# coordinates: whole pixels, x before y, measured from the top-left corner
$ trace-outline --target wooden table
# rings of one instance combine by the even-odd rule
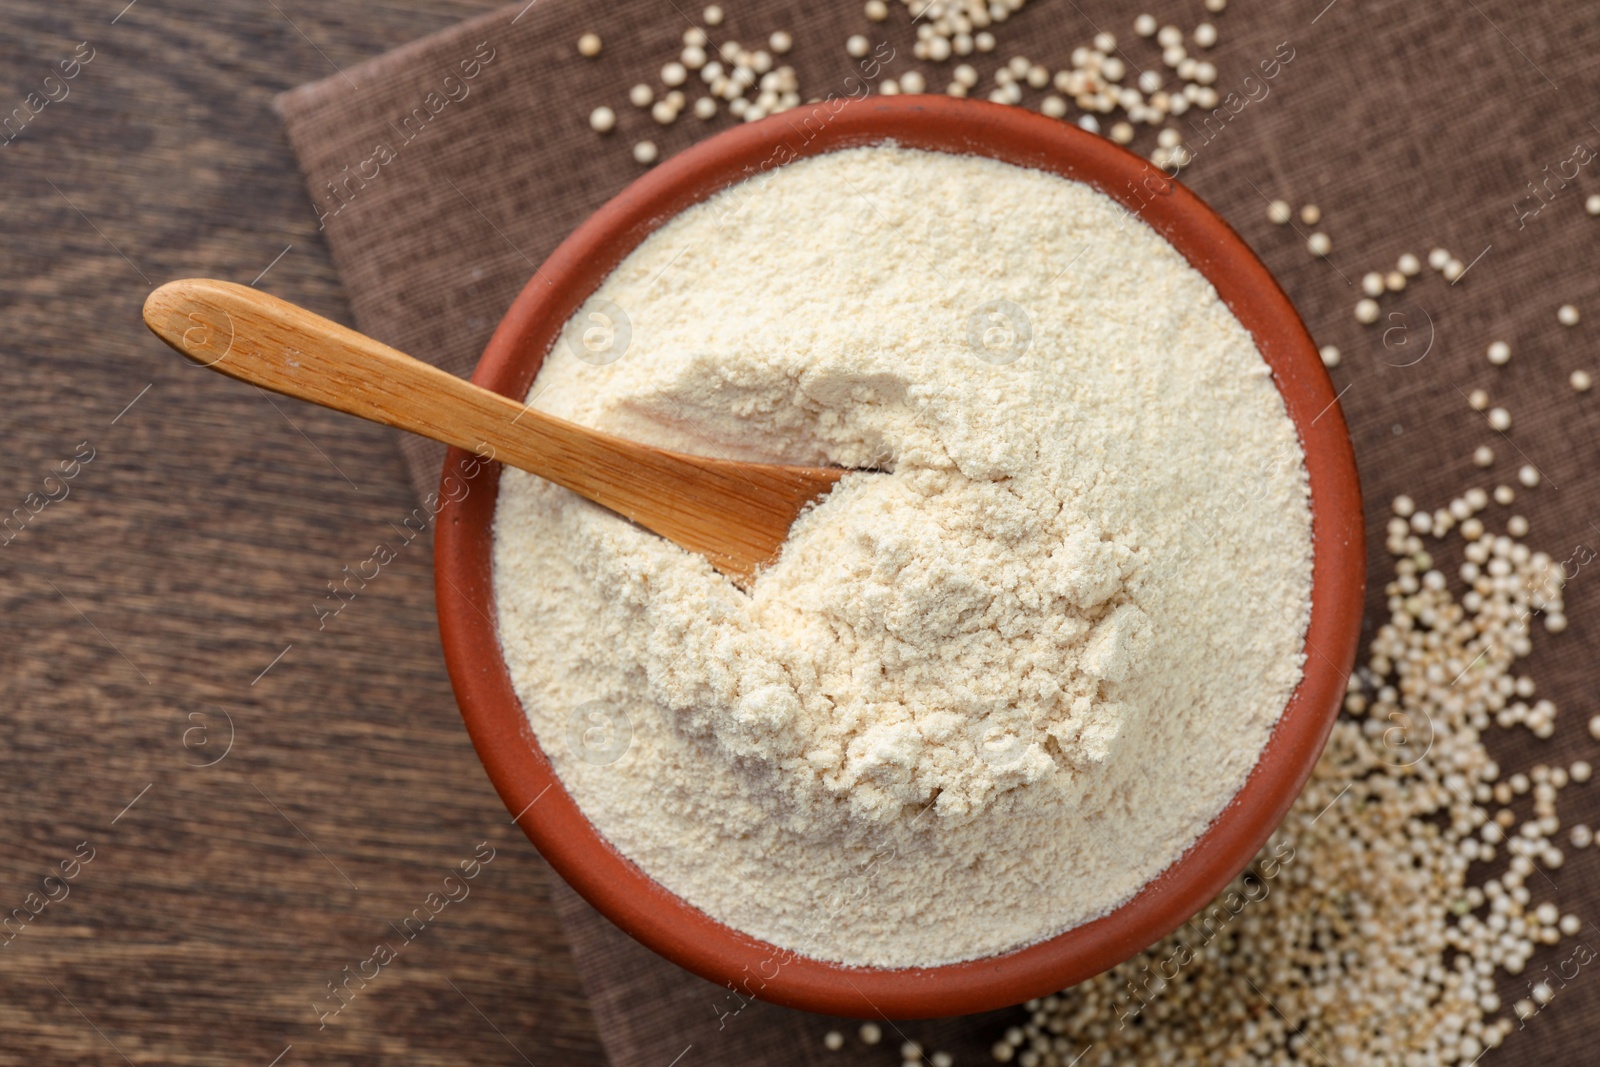
[[[0,1064],[593,1063],[603,1060],[588,1007],[544,898],[548,875],[489,787],[462,729],[442,663],[432,605],[430,544],[417,539],[321,631],[313,605],[416,507],[389,430],[231,384],[188,365],[144,330],[138,311],[153,283],[197,273],[251,283],[348,323],[343,296],[271,100],[273,94],[494,7],[495,0],[339,3],[6,0],[0,42],[0,115],[53,95],[0,152],[0,293],[6,458],[0,478],[0,579],[4,712],[0,717],[0,911],[13,915],[0,947]]]

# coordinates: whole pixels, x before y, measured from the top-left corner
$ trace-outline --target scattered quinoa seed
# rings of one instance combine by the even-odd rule
[[[1579,369],[1572,372],[1569,379],[1569,383],[1572,389],[1580,393],[1589,391],[1592,387],[1593,381],[1591,374],[1587,371]]]
[[[877,1045],[882,1039],[882,1031],[880,1026],[873,1022],[865,1022],[860,1026],[859,1035],[864,1044]]]
[[[638,83],[629,90],[629,100],[635,107],[645,108],[650,106],[654,98],[653,90],[646,83]]]
[[[1510,414],[1504,407],[1496,407],[1489,410],[1487,414],[1489,425],[1498,432],[1505,432],[1510,429],[1512,422]]]
[[[1323,345],[1318,352],[1325,367],[1331,368],[1339,366],[1341,356],[1340,351],[1335,345]]]
[[[1406,277],[1413,277],[1421,273],[1421,263],[1416,255],[1409,253],[1405,253],[1398,258],[1397,267]]]
[[[1487,468],[1493,465],[1495,457],[1493,449],[1487,445],[1481,445],[1476,448],[1473,454],[1473,461],[1476,466],[1480,468]]]
[[[1480,387],[1471,391],[1468,397],[1469,406],[1474,410],[1478,411],[1482,411],[1486,410],[1489,404],[1489,398],[1487,392]]]
[[[1513,502],[1515,497],[1514,491],[1509,486],[1501,485],[1494,489],[1493,498],[1496,503],[1506,507]]]
[[[1369,297],[1378,297],[1385,291],[1384,276],[1375,270],[1364,275],[1361,282],[1362,291]]]
[[[846,42],[846,50],[849,55],[856,58],[866,57],[870,50],[870,43],[865,36],[857,34],[849,37]]]
[[[1592,194],[1585,200],[1585,209],[1590,216],[1600,216],[1600,194]]]
[[[843,1034],[835,1030],[830,1030],[824,1034],[823,1041],[824,1047],[830,1051],[838,1051],[843,1047],[844,1041]]]
[[[636,162],[647,165],[654,163],[658,157],[658,148],[652,141],[644,140],[635,144],[633,148],[633,156]]]
[[[1557,318],[1560,325],[1571,327],[1578,323],[1580,316],[1579,310],[1573,304],[1564,304],[1557,310]]]
[[[1288,203],[1282,200],[1274,200],[1269,203],[1268,210],[1268,216],[1271,222],[1281,225],[1286,224],[1292,219],[1292,208]]]
[[[1380,313],[1380,309],[1376,301],[1369,298],[1364,298],[1355,304],[1355,316],[1360,323],[1369,325],[1376,322]]]
[[[1539,471],[1533,465],[1525,464],[1519,469],[1518,479],[1525,487],[1532,488],[1540,485],[1541,477]]]
[[[865,7],[865,14],[868,19],[875,22],[881,22],[887,19],[889,12],[888,7],[884,0],[867,0]]]
[[[1301,221],[1308,225],[1314,226],[1318,224],[1322,217],[1322,213],[1319,207],[1314,204],[1308,204],[1303,206],[1300,212]]]
[[[1511,357],[1511,351],[1509,345],[1503,341],[1495,341],[1488,346],[1487,357],[1490,363],[1497,366],[1502,366],[1509,362]]]
[[[581,35],[577,42],[577,50],[581,56],[591,58],[598,56],[602,49],[602,40],[596,33],[589,32]]]
[[[723,21],[724,13],[721,7],[716,5],[710,5],[704,9],[702,17],[704,22],[708,25],[714,27],[720,25]]]
[[[780,55],[787,54],[793,46],[793,39],[790,33],[781,30],[773,32],[770,36],[768,43],[773,53]]]

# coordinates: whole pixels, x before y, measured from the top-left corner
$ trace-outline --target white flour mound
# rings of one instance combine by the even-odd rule
[[[571,420],[669,448],[744,459],[863,468],[797,523],[781,557],[745,594],[697,557],[566,491],[514,469],[504,472],[495,524],[495,580],[501,638],[519,697],[563,782],[598,830],[655,880],[719,921],[802,955],[877,967],[932,965],[1012,950],[1106,914],[1179,857],[1241,787],[1300,677],[1312,571],[1307,481],[1298,440],[1264,360],[1208,282],[1159,236],[1088,185],[980,158],[879,147],[843,151],[788,165],[682,213],[646,240],[600,287],[544,363],[529,402]],[[578,358],[585,334],[621,308],[632,329],[623,357],[605,365]]]

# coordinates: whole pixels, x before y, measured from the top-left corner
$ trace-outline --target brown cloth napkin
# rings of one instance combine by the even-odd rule
[[[1600,370],[1592,341],[1600,316],[1587,195],[1600,189],[1600,162],[1572,163],[1577,145],[1600,150],[1600,131],[1584,114],[1596,91],[1600,25],[1574,0],[1518,11],[1491,1],[1446,9],[1396,0],[1239,0],[1212,17],[1193,1],[1038,0],[995,30],[1001,47],[973,60],[988,91],[996,67],[1019,54],[1056,69],[1099,29],[1116,33],[1132,69],[1164,70],[1153,43],[1133,37],[1132,16],[1144,10],[1188,28],[1210,16],[1222,35],[1211,53],[1226,106],[1214,117],[1191,113],[1180,127],[1195,158],[1183,178],[1249,238],[1274,270],[1319,339],[1344,350],[1334,376],[1362,465],[1374,562],[1368,620],[1382,620],[1386,502],[1400,491],[1438,507],[1471,485],[1516,484],[1515,468],[1531,463],[1545,476],[1540,489],[1517,488],[1515,510],[1531,519],[1534,543],[1558,558],[1600,547],[1600,494],[1595,475],[1600,392],[1581,397],[1566,384],[1571,369]],[[642,171],[629,148],[649,137],[668,155],[735,121],[727,114],[660,127],[626,101],[629,86],[657,79],[701,9],[664,0],[590,7],[567,0],[536,0],[464,24],[282,96],[278,102],[361,330],[457,374],[467,375],[508,303],[545,256],[580,221]],[[905,1036],[977,1063],[1010,1016],[884,1026],[886,1048],[864,1049],[849,1024],[846,1053],[824,1053],[820,1040],[830,1021],[756,1002],[740,1011],[732,994],[677,969],[631,941],[557,881],[552,898],[564,920],[608,1053],[618,1065],[891,1062]],[[897,3],[887,24],[867,22],[857,0],[802,5],[781,0],[723,0],[728,20],[709,34],[755,47],[780,28],[794,34],[793,63],[806,97],[851,91],[847,36],[862,32],[896,49],[881,77],[921,69],[935,92],[949,81],[949,65],[914,61],[910,17]],[[1571,629],[1557,641],[1538,638],[1529,671],[1565,712],[1553,742],[1496,731],[1489,742],[1509,769],[1597,754],[1583,726],[1593,711],[1596,567],[1582,570],[1567,589]],[[1552,1066],[1590,1062],[1583,1024],[1600,1006],[1600,976],[1574,981],[1490,1062]],[[1429,269],[1386,302],[1381,323],[1362,328],[1352,316],[1362,274],[1444,246],[1471,267],[1454,286]],[[1600,920],[1600,855],[1572,851],[1558,881],[1562,910]],[[409,435],[400,443],[419,494],[436,487],[442,449]],[[1481,386],[1516,419],[1509,437],[1494,433],[1465,399]],[[1266,201],[1276,197],[1323,208],[1321,224],[1271,225]],[[1569,821],[1597,821],[1595,786],[1564,794]],[[603,103],[618,112],[618,129],[603,138],[588,128],[588,112]],[[1497,337],[1514,348],[1509,367],[1491,368],[1483,351]],[[1557,325],[1555,307],[1571,301],[1589,316],[1574,330]],[[591,29],[605,41],[598,59],[579,58],[574,42]],[[1318,259],[1304,247],[1313,228],[1331,236],[1333,253]],[[1496,449],[1495,468],[1480,472],[1469,458],[1479,443]],[[1508,1002],[1527,993],[1509,978],[1501,988]],[[1148,153],[1155,143],[1146,129],[1134,146]]]

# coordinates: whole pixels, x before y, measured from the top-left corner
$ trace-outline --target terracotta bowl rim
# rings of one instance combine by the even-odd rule
[[[491,576],[492,522],[501,468],[452,448],[442,474],[436,543],[436,596],[446,663],[468,732],[490,778],[514,819],[557,872],[608,919],[659,954],[743,997],[751,996],[815,1012],[858,1017],[916,1018],[964,1014],[1010,1005],[1078,983],[1130,957],[1188,921],[1253,860],[1306,782],[1333,726],[1357,649],[1365,586],[1365,542],[1358,475],[1345,422],[1315,345],[1286,295],[1246,243],[1201,200],[1149,163],[1096,135],[1019,108],[940,96],[902,96],[826,102],[748,123],[713,136],[645,173],[578,227],[536,272],[512,304],[478,362],[472,381],[520,400],[565,321],[625,255],[664,221],[718,189],[806,155],[875,143],[987,156],[1085,181],[1117,200],[1160,233],[1209,279],[1265,356],[1303,443],[1312,495],[1313,590],[1304,675],[1243,788],[1188,851],[1129,900],[1106,916],[1035,944],[993,957],[927,968],[878,969],[843,965],[800,955],[723,925],[661,887],[607,842],[580,812],[538,745],[501,657]]]

